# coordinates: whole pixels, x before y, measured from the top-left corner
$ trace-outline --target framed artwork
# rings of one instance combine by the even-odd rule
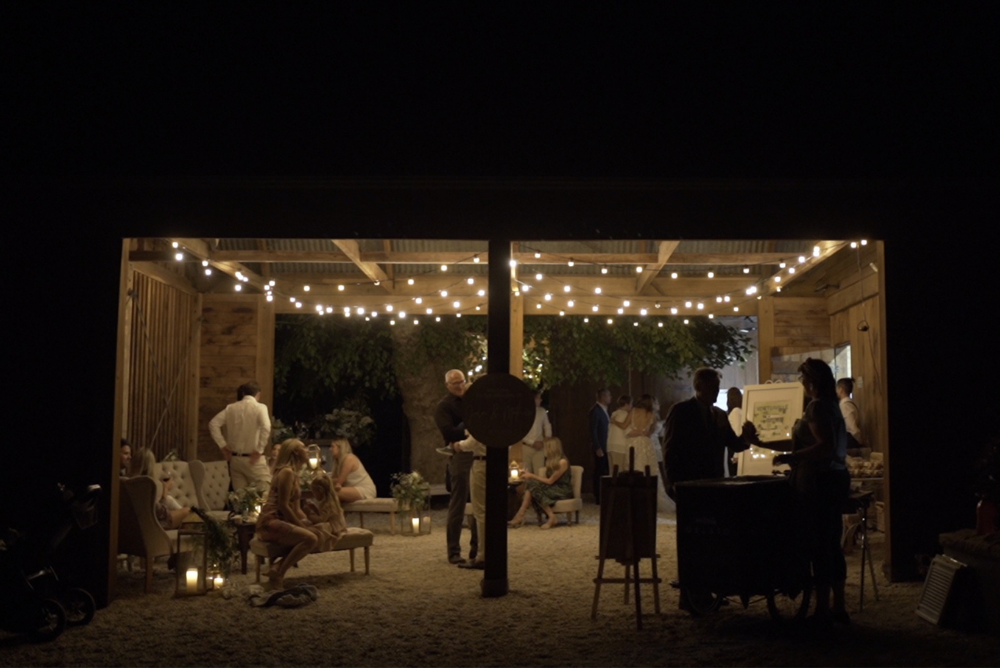
[[[804,387],[798,382],[783,382],[758,385],[749,385],[744,388],[743,408],[745,419],[753,422],[764,446],[752,446],[747,450],[739,453],[737,475],[771,475],[774,470],[786,470],[789,466],[783,465],[776,467],[772,465],[772,458],[780,452],[765,446],[769,442],[790,440],[794,422],[803,416]]]

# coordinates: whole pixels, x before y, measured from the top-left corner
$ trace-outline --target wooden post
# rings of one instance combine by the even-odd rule
[[[122,246],[120,268],[117,341],[116,342],[116,369],[113,426],[113,434],[110,451],[111,483],[107,492],[110,506],[109,531],[108,569],[106,599],[109,603],[113,599],[116,587],[120,496],[119,474],[120,462],[120,442],[123,432],[126,414],[127,363],[129,356],[128,342],[131,305],[128,293],[131,286],[131,271],[128,260],[130,239],[123,239]]]
[[[774,296],[765,296],[759,301],[758,322],[758,383],[764,383],[771,379],[773,350],[775,345]]]
[[[199,334],[188,341],[191,348],[188,358],[187,371],[188,382],[187,411],[188,418],[186,429],[187,434],[186,438],[185,459],[189,461],[198,458],[198,422],[200,394],[201,332],[203,298],[200,293],[193,298],[191,318],[193,329],[197,328]]]
[[[482,596],[487,597],[505,596],[509,589],[507,555],[507,448],[487,448],[486,495],[486,565],[482,587]],[[514,361],[511,355],[511,277],[509,265],[512,254],[510,239],[490,239],[489,244],[489,289],[488,352],[487,373],[500,372],[511,373]],[[520,355],[516,364],[520,368]]]
[[[272,420],[273,420],[275,335],[276,321],[274,303],[267,301],[265,295],[261,294],[258,301],[257,326],[256,379],[261,387],[261,400],[269,409]]]

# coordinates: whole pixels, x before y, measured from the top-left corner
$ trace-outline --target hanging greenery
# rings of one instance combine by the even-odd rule
[[[593,318],[587,323],[581,318],[542,316],[524,319],[526,379],[534,385],[552,386],[586,380],[612,384],[617,384],[626,380],[630,371],[676,378],[682,371],[704,366],[719,368],[744,361],[752,350],[749,336],[732,327],[704,318],[691,318],[687,326],[678,318],[648,319],[617,318],[609,325],[602,319]]]

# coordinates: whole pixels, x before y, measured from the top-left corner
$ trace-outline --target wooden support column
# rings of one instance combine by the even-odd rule
[[[764,383],[771,379],[773,350],[775,345],[774,297],[765,296],[759,301],[758,320],[758,383]]]
[[[120,490],[119,480],[120,476],[120,445],[125,423],[127,402],[126,397],[131,305],[128,293],[131,288],[131,270],[128,260],[130,239],[123,239],[121,255],[119,289],[118,325],[116,347],[116,369],[113,426],[113,436],[109,449],[111,474],[109,478],[112,482],[107,491],[110,509],[109,526],[109,540],[106,602],[113,600],[116,586],[118,545]]]
[[[201,331],[203,300],[202,294],[198,294],[194,299],[192,305],[191,321],[198,334],[189,340],[191,348],[188,358],[186,374],[188,378],[187,387],[191,388],[186,399],[187,405],[188,424],[186,426],[186,439],[184,459],[190,461],[198,458],[198,440],[199,426],[198,422],[200,393]]]
[[[486,492],[486,566],[481,587],[483,597],[498,597],[508,594],[507,531],[506,509],[507,501],[507,448],[490,447],[487,451]],[[511,279],[509,265],[512,254],[511,240],[507,239],[490,239],[489,244],[489,277],[488,356],[487,373],[511,373],[515,360],[512,356]],[[520,354],[515,362],[520,369]]]
[[[274,303],[266,301],[266,296],[261,294],[258,301],[257,328],[256,379],[261,388],[261,400],[268,408],[273,421],[274,377],[275,335],[276,321]]]

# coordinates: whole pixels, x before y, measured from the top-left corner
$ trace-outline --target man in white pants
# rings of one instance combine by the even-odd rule
[[[477,542],[476,557],[467,562],[458,563],[458,568],[485,569],[485,522],[486,510],[485,506],[486,492],[486,446],[470,435],[466,439],[452,444],[452,448],[457,452],[470,452],[474,455],[469,479],[471,500],[473,516],[477,525]]]
[[[210,421],[209,430],[213,440],[217,443],[230,466],[230,474],[234,491],[253,484],[266,491],[271,481],[271,475],[263,454],[271,435],[271,424],[267,407],[259,402],[260,388],[258,383],[252,381],[240,386],[237,391],[238,401],[229,405]],[[222,431],[223,425],[226,429],[224,438]]]

